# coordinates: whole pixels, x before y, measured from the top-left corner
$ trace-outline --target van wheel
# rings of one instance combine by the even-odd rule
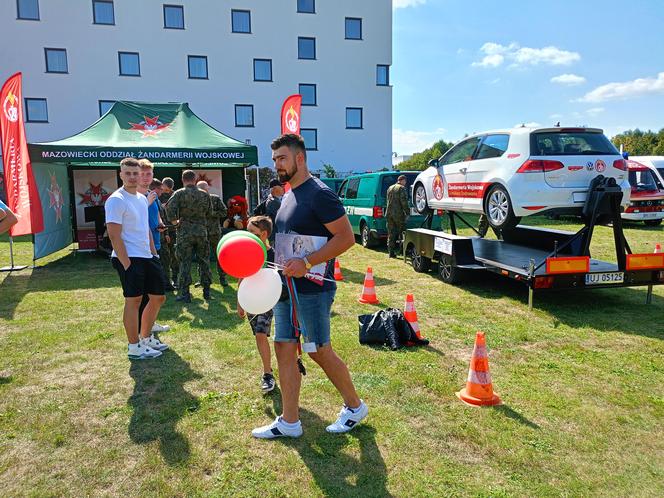
[[[376,245],[376,241],[366,223],[362,222],[360,232],[361,243],[363,247],[368,248],[374,247]]]
[[[520,218],[516,217],[513,210],[510,197],[505,188],[501,185],[494,185],[489,191],[485,204],[485,211],[488,221],[492,228],[502,230],[514,228],[520,222]]]
[[[462,275],[461,270],[454,265],[451,256],[444,254],[440,256],[438,268],[438,275],[440,279],[444,282],[448,284],[453,284],[458,283],[461,279]]]
[[[432,211],[429,207],[426,193],[426,189],[422,183],[418,183],[415,188],[414,193],[414,205],[415,209],[419,214],[424,215],[428,214]]]
[[[409,253],[411,259],[411,263],[413,268],[416,272],[421,273],[427,272],[430,268],[431,264],[431,260],[428,258],[416,252],[415,248],[411,246]]]
[[[644,224],[647,226],[657,226],[661,224],[662,223],[662,219],[658,219],[654,220],[644,220]]]

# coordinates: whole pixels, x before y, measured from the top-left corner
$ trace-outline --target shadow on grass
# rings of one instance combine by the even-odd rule
[[[495,406],[491,408],[507,417],[516,421],[531,428],[535,429],[539,429],[541,427],[539,425],[531,421],[510,407],[504,404],[502,405]]]
[[[134,443],[141,444],[158,441],[160,453],[168,465],[179,465],[187,462],[190,456],[190,445],[186,437],[176,429],[178,422],[188,413],[196,411],[199,405],[198,399],[183,388],[185,383],[200,378],[200,374],[191,369],[190,365],[174,351],[167,351],[158,359],[139,361],[132,361],[129,372],[135,383],[134,391],[127,403],[133,410],[128,430],[129,436]]]
[[[192,303],[183,303],[175,301],[175,294],[168,294],[166,303],[162,307],[159,314],[159,321],[188,322],[192,328],[207,329],[222,329],[234,326],[242,322],[236,311],[237,302],[236,291],[229,286],[221,290],[215,286],[211,287],[211,295],[213,299],[206,304],[202,296],[202,289],[191,286],[190,290],[192,297]],[[187,316],[183,313],[192,314],[193,318]]]

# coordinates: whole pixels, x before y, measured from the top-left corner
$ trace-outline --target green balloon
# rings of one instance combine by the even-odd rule
[[[249,238],[254,240],[259,243],[263,251],[265,259],[267,259],[267,249],[265,245],[260,238],[253,234],[245,230],[235,230],[223,236],[220,240],[217,246],[217,257],[222,247],[229,239],[240,236]]]

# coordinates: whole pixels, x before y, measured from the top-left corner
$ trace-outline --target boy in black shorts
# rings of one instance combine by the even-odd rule
[[[271,365],[271,352],[268,339],[270,332],[273,315],[273,311],[271,310],[265,313],[254,315],[244,312],[238,301],[237,308],[237,313],[242,319],[246,314],[249,321],[263,365],[263,375],[261,381],[261,388],[264,393],[272,391],[275,386],[275,382]],[[247,230],[260,238],[267,248],[267,260],[274,263],[274,249],[269,246],[268,240],[272,231],[272,220],[267,216],[255,216],[248,219]]]

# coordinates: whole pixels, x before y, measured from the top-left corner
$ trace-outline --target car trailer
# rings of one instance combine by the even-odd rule
[[[664,284],[664,253],[633,254],[624,235],[620,214],[621,190],[614,179],[599,175],[591,184],[582,212],[584,226],[576,232],[540,228],[520,225],[510,230],[499,232],[499,240],[487,240],[457,212],[448,212],[450,230],[446,232],[431,229],[432,212],[425,221],[426,227],[406,230],[402,248],[405,262],[410,261],[416,272],[427,272],[434,262],[438,262],[438,275],[445,283],[454,284],[460,282],[465,274],[473,269],[489,271],[523,283],[528,287],[528,305],[532,310],[534,291],[550,290],[611,288],[615,287],[648,286],[646,303],[652,303],[652,286]],[[589,249],[595,225],[612,225],[616,254],[616,263],[591,258]],[[476,236],[457,236],[456,220],[475,231]]]

